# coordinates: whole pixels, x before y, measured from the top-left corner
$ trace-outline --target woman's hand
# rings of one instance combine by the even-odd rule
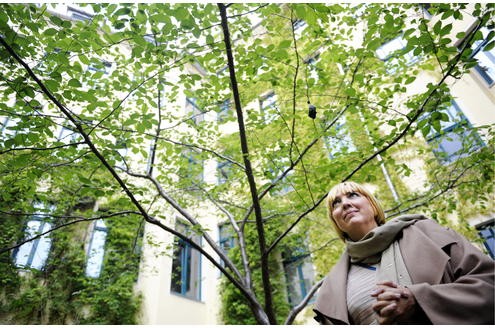
[[[407,320],[415,314],[417,304],[413,294],[406,287],[400,286],[390,281],[384,281],[377,284],[378,288],[371,294],[372,297],[376,297],[376,302],[373,306],[373,309],[378,316],[378,324],[388,324],[399,323]]]

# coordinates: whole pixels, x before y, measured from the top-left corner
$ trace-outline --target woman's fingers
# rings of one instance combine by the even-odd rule
[[[377,282],[377,285],[380,287],[388,287],[397,288],[398,286],[397,284],[391,281],[380,281],[382,282]]]
[[[396,316],[397,303],[394,301],[381,301],[374,304],[373,307],[374,312],[378,315],[377,321],[381,324],[390,324],[394,322],[397,315]]]
[[[400,300],[401,296],[401,295],[400,291],[396,290],[387,290],[389,291],[385,291],[376,296],[377,301],[396,301]]]

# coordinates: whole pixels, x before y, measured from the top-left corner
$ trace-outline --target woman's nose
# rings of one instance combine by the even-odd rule
[[[347,207],[351,206],[350,202],[348,198],[344,198],[343,200],[342,198],[342,204],[343,208],[349,208]]]

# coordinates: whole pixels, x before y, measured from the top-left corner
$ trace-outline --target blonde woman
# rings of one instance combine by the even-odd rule
[[[323,324],[494,324],[494,261],[482,253],[463,237],[449,228],[445,228],[422,215],[404,215],[386,222],[383,210],[374,196],[362,185],[352,182],[343,182],[330,189],[327,198],[328,215],[341,239],[346,243],[346,248],[340,259],[327,276],[318,294],[314,309],[317,321]]]

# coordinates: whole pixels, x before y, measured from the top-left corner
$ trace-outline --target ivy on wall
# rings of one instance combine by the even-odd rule
[[[11,324],[137,324],[141,298],[132,291],[138,274],[139,254],[140,227],[139,219],[128,217],[116,217],[104,220],[108,230],[106,238],[103,268],[98,279],[85,276],[86,254],[84,246],[91,222],[85,222],[52,232],[50,236],[52,241],[49,257],[42,270],[15,268],[13,253],[5,252],[0,255],[0,280],[2,284],[0,291],[0,322]],[[4,216],[0,245],[1,249],[22,240],[25,221],[13,216]]]

